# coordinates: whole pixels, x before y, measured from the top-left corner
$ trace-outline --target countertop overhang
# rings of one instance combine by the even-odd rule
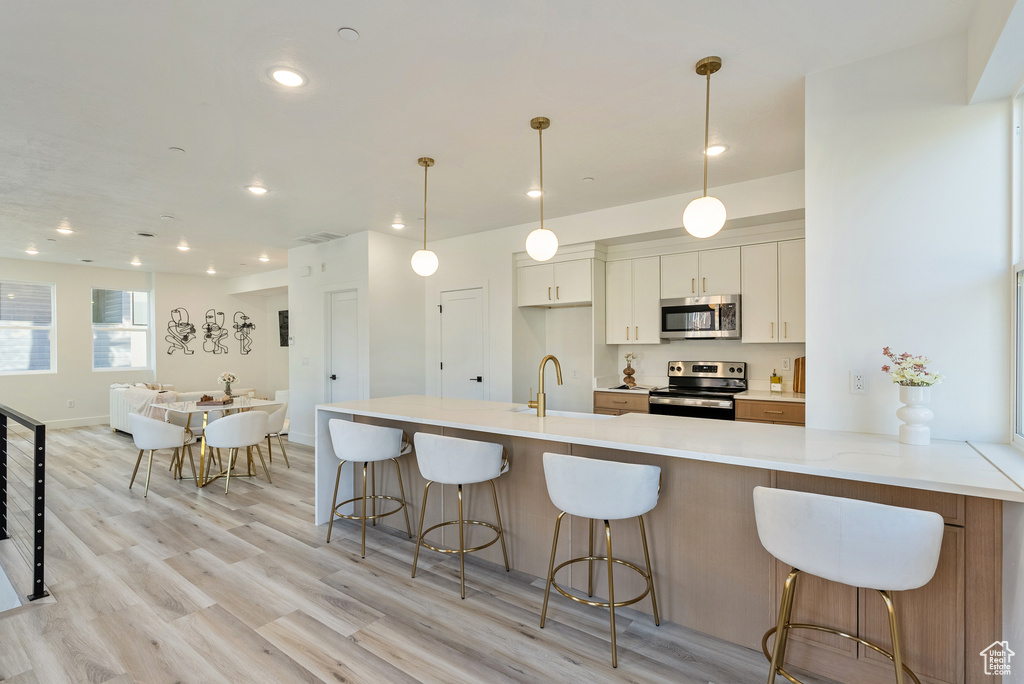
[[[671,457],[790,472],[1002,500],[1024,502],[1024,489],[965,441],[933,440],[930,446],[912,446],[899,443],[896,436],[811,429],[799,427],[633,413],[601,419],[550,416],[539,418],[531,412],[517,412],[524,404],[415,396],[401,396],[317,405],[317,410],[505,435],[661,455]]]

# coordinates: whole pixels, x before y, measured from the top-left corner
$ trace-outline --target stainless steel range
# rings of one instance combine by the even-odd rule
[[[726,420],[735,420],[734,395],[747,390],[746,364],[742,362],[672,361],[668,364],[669,386],[650,390],[649,413]]]

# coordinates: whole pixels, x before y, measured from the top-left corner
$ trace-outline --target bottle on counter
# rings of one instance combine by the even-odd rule
[[[782,393],[782,377],[777,374],[774,368],[772,375],[770,379],[770,391]]]

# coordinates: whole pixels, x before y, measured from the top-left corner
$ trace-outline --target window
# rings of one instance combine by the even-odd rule
[[[0,281],[0,373],[10,374],[55,372],[53,335],[54,323],[54,285],[50,283]]]
[[[149,368],[149,293],[93,288],[92,295],[93,370]]]

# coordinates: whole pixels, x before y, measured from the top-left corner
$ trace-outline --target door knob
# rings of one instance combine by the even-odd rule
[[[331,380],[337,380],[337,375],[335,374],[333,374],[329,376]]]
[[[477,376],[474,378],[470,378],[469,381],[482,382],[482,376]]]

